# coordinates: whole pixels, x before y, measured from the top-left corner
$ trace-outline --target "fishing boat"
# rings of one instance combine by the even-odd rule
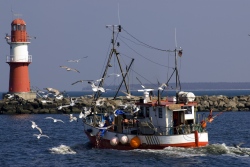
[[[200,147],[208,145],[208,133],[206,129],[206,120],[200,121],[195,110],[197,104],[195,101],[195,95],[191,92],[186,92],[176,89],[176,96],[172,97],[161,97],[161,93],[162,87],[159,87],[157,97],[153,98],[150,93],[151,89],[147,89],[143,86],[141,86],[145,89],[141,90],[143,93],[143,97],[133,103],[129,103],[125,105],[111,108],[111,110],[97,112],[95,102],[100,96],[101,91],[96,93],[93,99],[92,107],[89,111],[85,110],[85,115],[83,118],[84,131],[94,147],[104,149],[132,150],[133,149],[163,149],[167,147]],[[182,48],[176,48],[171,52],[174,52],[175,58],[175,67],[174,71],[176,79],[176,88],[179,88],[179,78],[177,64],[177,59],[182,53]],[[122,83],[124,83],[126,88],[125,78],[129,70],[129,67],[125,72],[121,71],[123,79]],[[109,56],[109,60],[110,60],[112,55],[118,53],[114,46],[114,39],[113,42],[113,47]],[[108,60],[107,65],[102,77],[105,78],[110,62]],[[104,79],[100,82],[99,86],[103,86]],[[117,25],[119,32],[121,29],[120,25]],[[113,30],[117,26],[112,26]],[[164,86],[168,86],[167,82]]]

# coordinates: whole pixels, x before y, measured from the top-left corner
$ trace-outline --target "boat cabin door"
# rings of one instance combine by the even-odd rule
[[[184,124],[184,111],[182,110],[175,111],[177,110],[173,111],[173,126],[176,127],[182,124]]]

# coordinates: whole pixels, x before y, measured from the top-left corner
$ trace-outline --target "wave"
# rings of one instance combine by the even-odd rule
[[[49,149],[51,153],[56,154],[76,154],[76,150],[75,152],[71,147],[61,144],[63,145],[57,146],[59,147],[54,147],[50,149]]]

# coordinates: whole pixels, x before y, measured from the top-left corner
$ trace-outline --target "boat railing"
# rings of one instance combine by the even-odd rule
[[[181,125],[174,127],[159,127],[157,128],[157,132],[161,135],[171,135],[188,134],[195,132],[193,131],[203,132],[206,130],[202,128],[200,124],[191,124],[189,125]]]

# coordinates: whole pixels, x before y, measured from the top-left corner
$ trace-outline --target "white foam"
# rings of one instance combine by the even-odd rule
[[[77,153],[68,146],[64,145],[59,145],[61,146],[50,148],[52,149],[48,149],[52,152],[50,153],[57,154],[75,154]]]

